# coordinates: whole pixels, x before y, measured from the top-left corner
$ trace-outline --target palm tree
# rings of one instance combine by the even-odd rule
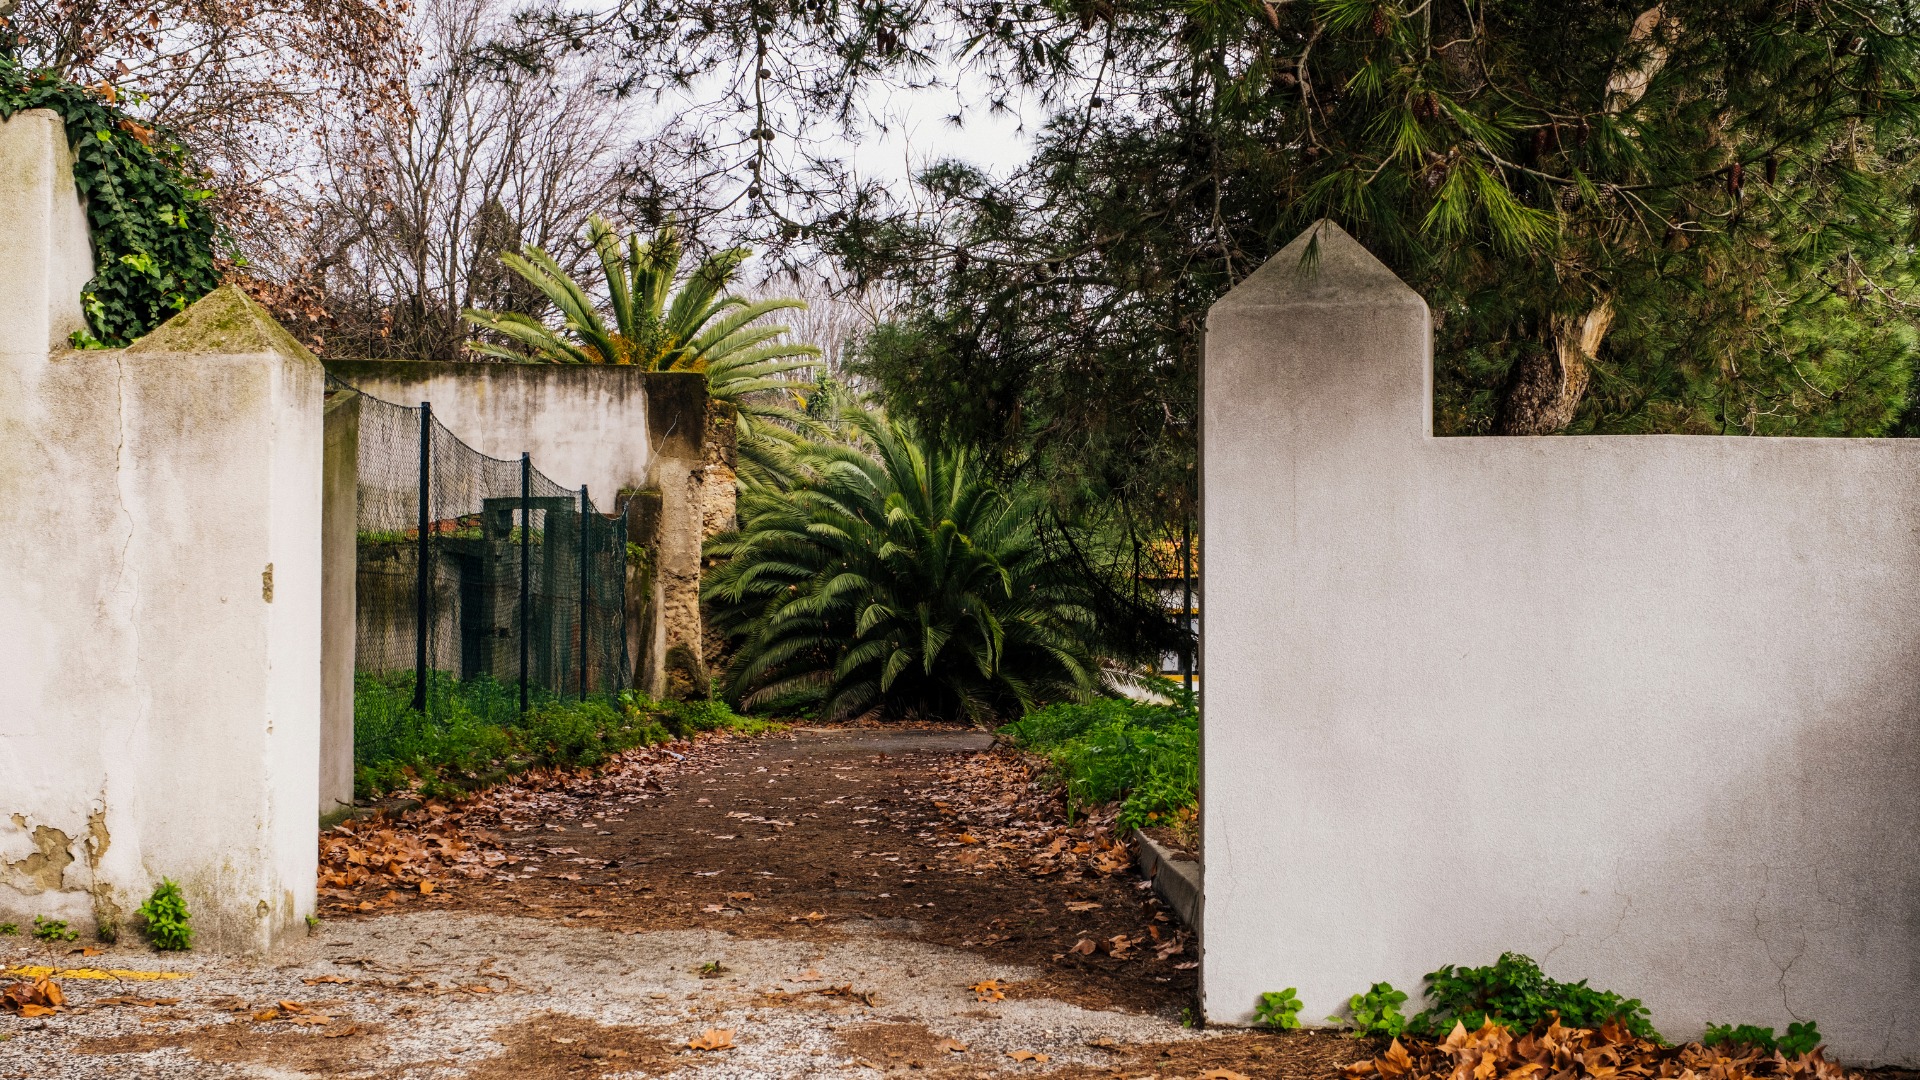
[[[1080,583],[1056,565],[1033,531],[1036,507],[1026,496],[1011,497],[972,469],[965,451],[928,446],[903,424],[855,409],[846,417],[863,445],[806,444],[793,451],[791,486],[750,485],[742,491],[740,531],[715,538],[708,553],[728,557],[710,570],[702,590],[717,627],[741,643],[728,672],[728,695],[744,706],[803,697],[821,701],[824,715],[837,719],[876,708],[892,716],[964,717],[979,723],[1044,701],[1092,695],[1096,668],[1088,646],[1094,628]]]
[[[742,460],[762,467],[794,440],[793,427],[807,428],[807,418],[791,407],[791,386],[783,374],[814,367],[820,350],[809,344],[780,341],[789,328],[758,323],[772,311],[807,308],[804,300],[779,298],[751,301],[725,293],[750,251],[738,247],[710,255],[674,290],[684,250],[678,231],[669,224],[646,241],[637,232],[622,238],[606,219],[594,214],[588,221],[586,237],[598,256],[604,275],[612,326],[601,315],[592,297],[544,249],[526,244],[520,254],[502,253],[501,262],[549,298],[564,320],[558,329],[521,312],[463,311],[466,320],[524,347],[525,352],[478,340],[470,346],[479,353],[519,362],[635,365],[653,371],[699,371],[707,375],[711,397],[734,405],[739,415],[738,438]]]

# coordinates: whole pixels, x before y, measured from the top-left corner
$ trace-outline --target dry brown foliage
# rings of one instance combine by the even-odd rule
[[[319,895],[336,911],[373,911],[403,900],[443,900],[463,883],[496,877],[510,880],[517,857],[504,850],[499,833],[503,816],[529,817],[567,801],[598,794],[625,794],[645,799],[663,791],[662,775],[702,768],[739,737],[727,732],[706,732],[693,739],[626,751],[599,769],[535,769],[459,803],[431,801],[409,809],[379,813],[342,823],[322,834],[320,845]],[[571,847],[555,845],[548,854],[578,854]]]
[[[1704,1046],[1696,1042],[1671,1047],[1640,1038],[1613,1022],[1596,1029],[1565,1028],[1556,1020],[1545,1028],[1516,1037],[1506,1027],[1489,1022],[1471,1033],[1458,1022],[1444,1041],[1394,1040],[1383,1055],[1347,1066],[1341,1073],[1349,1080],[1657,1080],[1843,1080],[1849,1074],[1822,1056],[1822,1048],[1792,1058],[1746,1046]]]
[[[48,977],[42,976],[28,981],[19,981],[0,989],[0,1011],[13,1012],[25,1018],[50,1016],[65,1006],[66,1000],[58,984]]]

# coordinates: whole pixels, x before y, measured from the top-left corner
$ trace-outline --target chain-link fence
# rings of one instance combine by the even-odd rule
[[[429,403],[407,408],[360,393],[357,485],[356,680],[410,697],[412,711],[444,723],[456,712],[499,723],[544,700],[614,695],[630,684],[626,624],[627,528],[625,514],[607,517],[596,510],[585,487],[569,491],[550,480],[524,455],[517,461],[490,457],[471,448],[435,419]]]

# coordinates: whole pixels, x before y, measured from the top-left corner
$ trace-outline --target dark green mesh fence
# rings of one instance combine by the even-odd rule
[[[630,684],[625,613],[627,550],[626,518],[598,513],[585,489],[562,489],[524,456],[516,462],[476,452],[432,416],[430,405],[406,407],[360,394],[358,457],[356,663],[359,702],[379,701],[392,708],[404,700],[427,719],[444,721],[456,709],[468,720],[504,722],[531,705],[558,698],[611,697]]]

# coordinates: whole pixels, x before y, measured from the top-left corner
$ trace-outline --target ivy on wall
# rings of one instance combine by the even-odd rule
[[[93,92],[48,72],[31,70],[0,56],[0,120],[26,109],[47,108],[61,116],[75,157],[75,182],[86,203],[96,268],[81,297],[90,328],[74,333],[72,344],[82,347],[120,347],[149,331],[220,284],[214,251],[219,231],[212,212],[212,194],[191,175],[186,149],[115,106],[112,91]]]

